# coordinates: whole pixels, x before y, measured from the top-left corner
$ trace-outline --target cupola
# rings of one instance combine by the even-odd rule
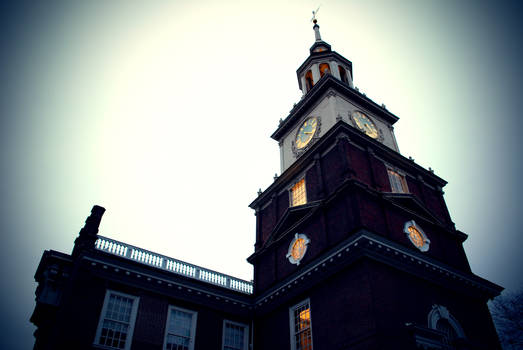
[[[316,19],[313,19],[315,36],[315,41],[310,50],[310,55],[298,69],[297,74],[299,87],[305,96],[324,75],[329,74],[347,84],[352,88],[354,87],[352,79],[352,63],[337,53],[331,50],[331,46],[326,42],[321,39],[321,35],[319,30],[319,26]]]

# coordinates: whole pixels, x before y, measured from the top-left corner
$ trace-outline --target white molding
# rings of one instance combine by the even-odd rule
[[[249,326],[245,324],[224,319],[222,325],[222,350],[224,349],[225,345],[225,337],[226,323],[227,323],[245,328],[244,329],[244,346],[242,350],[248,350],[249,346]]]
[[[458,271],[456,271],[449,266],[436,261],[429,257],[421,257],[413,254],[411,250],[403,247],[399,247],[386,239],[375,235],[365,231],[365,232],[352,238],[345,244],[327,256],[316,263],[306,268],[287,282],[275,289],[266,292],[256,298],[255,305],[259,306],[269,301],[281,293],[283,294],[292,284],[296,284],[298,280],[303,280],[306,276],[310,275],[328,264],[350,252],[351,249],[359,246],[360,242],[365,244],[365,239],[370,245],[374,245],[379,248],[404,259],[407,259],[413,263],[416,262],[427,269],[439,272],[444,275],[449,279],[456,279],[464,283],[469,284],[481,290],[489,290],[494,292],[490,287],[483,284]]]
[[[407,181],[406,178],[407,174],[402,170],[394,166],[387,162],[382,160],[386,168],[388,177],[389,178],[389,182],[391,186],[391,192],[394,193],[403,193],[410,194]],[[405,185],[406,191],[399,192],[395,192],[393,188],[392,182],[393,182],[391,175],[389,172],[389,170],[398,174],[398,175],[402,177],[403,183]]]
[[[293,264],[299,265],[301,260],[302,260],[306,253],[308,249],[308,246],[310,242],[310,239],[304,234],[300,234],[296,233],[294,238],[291,242],[289,246],[287,255],[286,256],[286,257],[292,265]],[[297,240],[302,239],[303,239],[305,242],[305,248],[303,254],[297,259],[295,259],[292,255],[292,250],[293,246]]]
[[[133,335],[139,301],[139,297],[107,289],[106,291],[103,306],[101,311],[96,333],[95,338],[93,345],[99,348],[110,349],[119,349],[117,348],[99,344],[103,323],[106,315],[110,295],[117,295],[123,297],[128,298],[133,300],[131,312],[129,322],[129,327],[128,332],[126,336],[126,341],[124,350],[129,350],[131,346]]]
[[[194,346],[196,333],[197,315],[196,311],[186,309],[178,307],[173,305],[169,305],[168,310],[164,334],[163,349],[165,349],[167,340],[168,332],[168,328],[170,320],[171,310],[178,310],[182,312],[188,313],[192,315],[191,321],[191,325],[189,345],[189,350],[194,350]]]
[[[141,272],[128,268],[124,268],[120,265],[113,264],[97,259],[86,257],[82,258],[88,261],[91,261],[91,264],[99,264],[102,266],[109,266],[114,269],[120,269],[124,272],[131,272],[137,276],[148,278],[155,281],[164,283],[166,285],[171,288],[175,286],[179,289],[185,288],[188,291],[194,291],[194,292],[212,296],[219,300],[223,300],[226,302],[230,301],[233,304],[237,304],[243,307],[249,306],[239,299],[234,299],[230,297],[225,297],[221,294],[217,294],[209,291],[192,286],[170,280],[149,274]],[[204,281],[198,280],[211,286],[216,286],[216,285]],[[245,294],[247,297],[253,294]],[[131,283],[125,283],[129,285]],[[176,276],[180,275],[174,274]]]
[[[430,242],[430,241],[424,232],[419,225],[418,226],[414,220],[410,220],[404,224],[404,230],[403,230],[410,242],[418,249],[422,252],[426,252],[429,250]],[[421,234],[421,235],[423,239],[423,245],[420,247],[418,247],[410,236],[410,233],[408,229],[408,228],[412,226]]]
[[[451,315],[451,314],[445,306],[434,304],[432,308],[428,315],[428,326],[429,328],[437,330],[436,326],[439,320],[442,319],[447,320],[454,329],[459,338],[467,339],[466,338],[465,334],[460,324],[455,317]]]
[[[291,350],[296,350],[295,334],[294,330],[295,328],[295,324],[294,311],[299,307],[306,304],[308,305],[310,318],[310,323],[309,327],[311,336],[311,345],[310,349],[312,350],[313,348],[313,344],[312,321],[312,312],[310,300],[309,298],[308,298],[290,307],[289,308],[289,332],[290,338]]]

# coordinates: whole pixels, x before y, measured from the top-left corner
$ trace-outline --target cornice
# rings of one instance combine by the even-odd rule
[[[381,262],[407,273],[422,277],[440,285],[456,285],[467,290],[471,293],[475,292],[490,298],[499,295],[503,288],[471,273],[460,271],[434,259],[417,252],[412,251],[407,248],[365,230],[361,230],[330,251],[298,271],[282,282],[255,297],[254,308],[260,308],[273,303],[279,303],[279,299],[306,285],[310,286],[309,280],[315,277],[319,279],[313,283],[318,283],[329,276],[328,270],[342,260],[350,259],[352,254],[355,259],[366,257]],[[346,267],[343,263],[340,268]]]
[[[220,293],[219,287],[209,284],[207,288],[185,280],[180,276],[174,276],[170,278],[149,272],[143,269],[138,269],[119,262],[112,262],[107,259],[99,257],[83,256],[82,260],[86,261],[94,271],[100,270],[107,274],[111,274],[111,280],[117,277],[120,282],[138,287],[138,288],[153,289],[157,292],[159,288],[166,296],[173,296],[172,292],[176,291],[192,298],[196,297],[209,298],[225,305],[234,305],[239,307],[248,309],[251,305],[249,296],[242,298],[232,296],[228,290]]]
[[[338,142],[337,135],[344,135],[351,144],[362,149],[371,149],[376,156],[383,161],[391,163],[407,172],[410,171],[417,174],[422,174],[426,182],[430,182],[439,187],[444,187],[447,183],[446,181],[407,158],[379,142],[363,134],[358,130],[348,124],[344,120],[340,120],[332,127],[315,143],[288,168],[264,191],[248,206],[254,209],[263,206],[270,197],[270,195],[273,191],[277,191],[289,181],[293,179],[296,174],[302,172],[304,168],[311,165],[314,161],[314,157],[321,156],[323,151]]]
[[[373,112],[390,124],[394,124],[399,118],[383,107],[379,105],[363,94],[356,90],[349,87],[349,85],[344,83],[330,74],[325,74],[312,88],[293,108],[288,115],[280,124],[275,132],[270,137],[278,141],[314,103],[321,98],[322,94],[326,92],[328,88],[333,88],[340,94],[357,104],[359,104]]]
[[[331,51],[326,51],[314,53],[311,53],[309,57],[304,61],[296,71],[298,76],[299,77],[311,62],[318,60],[323,60],[331,57],[336,59],[350,67],[351,75],[352,77],[352,62],[341,55],[335,51],[329,50]],[[311,49],[322,44],[312,45]],[[330,47],[327,43],[323,42],[323,44],[327,44]]]

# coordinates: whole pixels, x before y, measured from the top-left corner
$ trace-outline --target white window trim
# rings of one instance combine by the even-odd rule
[[[446,307],[441,305],[433,305],[431,310],[428,315],[428,327],[432,329],[437,330],[437,324],[440,319],[446,319],[449,323],[454,329],[459,338],[466,339],[465,333],[456,318],[452,316]]]
[[[116,348],[103,345],[99,344],[103,323],[107,310],[110,297],[111,294],[133,299],[133,304],[132,306],[129,324],[129,329],[127,334],[126,343],[124,350],[129,350],[131,346],[137,313],[139,301],[139,297],[119,292],[112,290],[107,290],[105,296],[104,303],[101,311],[97,329],[93,346],[94,345],[99,348],[108,349],[114,349]]]
[[[295,320],[294,311],[299,307],[305,304],[307,304],[309,308],[310,320],[310,324],[309,329],[310,327],[311,341],[311,349],[313,349],[313,345],[312,320],[312,311],[309,297],[301,302],[289,308],[289,314],[290,338],[291,350],[296,350],[295,334],[294,329],[295,331]]]
[[[190,335],[189,350],[194,350],[194,346],[196,333],[197,315],[197,312],[195,311],[182,308],[171,305],[169,305],[166,322],[165,326],[164,337],[163,348],[161,349],[165,349],[166,347],[168,332],[169,322],[170,318],[171,310],[178,310],[184,312],[189,313],[193,315],[192,320]]]
[[[406,222],[404,226],[404,232],[411,243],[418,249],[423,252],[425,252],[429,250],[430,244],[430,240],[426,235],[419,225],[417,225],[415,221],[411,219],[411,221]],[[416,246],[415,242],[414,242],[410,236],[409,230],[407,229],[411,226],[412,226],[416,228],[422,236],[424,243],[421,247]]]
[[[245,331],[244,332],[244,346],[243,350],[248,350],[249,346],[249,326],[245,324],[232,321],[228,320],[224,320],[223,322],[222,331],[222,350],[224,350],[225,344],[225,337],[226,323],[227,323],[238,326],[243,327]]]
[[[388,179],[389,177],[389,181],[391,188],[391,192],[394,193],[410,193],[408,186],[407,179],[407,177],[405,173],[397,168],[391,166],[387,164],[386,164]],[[389,170],[394,172],[401,176],[403,179],[405,187],[405,191],[400,192],[394,191],[393,184],[393,180],[391,177],[391,173],[390,175]]]

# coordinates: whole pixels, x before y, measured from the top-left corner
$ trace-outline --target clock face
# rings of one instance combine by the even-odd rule
[[[318,121],[316,117],[311,117],[306,120],[299,129],[296,136],[295,144],[297,149],[302,149],[309,144],[318,129]]]
[[[299,265],[307,250],[308,245],[310,242],[309,238],[305,235],[296,233],[294,238],[291,242],[289,246],[288,252],[286,256],[291,263],[294,264]]]
[[[416,227],[412,226],[409,226],[408,229],[409,233],[409,237],[412,242],[416,247],[421,248],[424,244],[424,238]]]
[[[378,131],[374,123],[364,114],[358,111],[357,111],[352,114],[352,117],[358,128],[366,134],[371,137],[375,139],[379,137]]]
[[[412,244],[421,251],[424,252],[428,251],[430,243],[430,241],[426,235],[420,227],[412,220],[406,223],[405,222],[404,231],[405,233]]]
[[[303,256],[305,252],[306,246],[306,244],[305,239],[301,238],[297,238],[291,248],[291,256],[296,260],[300,260]]]

